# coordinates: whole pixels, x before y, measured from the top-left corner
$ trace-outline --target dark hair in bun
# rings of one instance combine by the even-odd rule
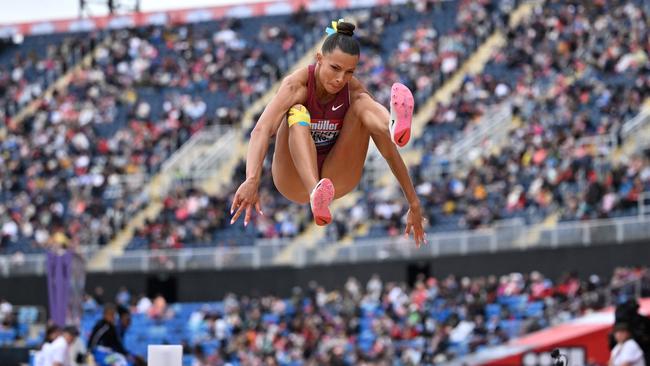
[[[360,47],[358,41],[353,36],[355,28],[355,24],[341,21],[337,23],[337,32],[328,36],[325,40],[321,50],[322,53],[331,53],[337,48],[338,48],[345,53],[352,55],[360,55]]]
[[[354,35],[355,25],[351,23],[347,22],[339,22],[337,26],[337,33],[349,36],[353,36]]]

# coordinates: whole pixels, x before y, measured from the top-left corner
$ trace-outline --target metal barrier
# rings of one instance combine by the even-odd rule
[[[629,121],[625,122],[621,129],[621,134],[624,139],[626,139],[630,137],[645,126],[650,122],[650,108],[646,108]]]
[[[650,214],[650,193],[649,191],[645,191],[639,195],[638,204],[638,213],[640,216],[644,216]]]
[[[111,267],[112,271],[139,271],[148,272],[162,270],[222,269],[231,268],[256,268],[273,265],[274,259],[290,241],[279,240],[270,242],[266,241],[259,241],[253,246],[197,248],[174,250],[157,250],[127,251],[122,255],[112,258]]]
[[[605,148],[610,152],[614,150],[617,146],[617,140],[615,132],[610,132],[610,133],[602,135],[588,136],[582,137],[578,139],[575,143],[576,147],[581,147],[590,146],[598,148]]]
[[[629,242],[650,238],[650,217],[632,217],[626,218],[603,220],[595,220],[584,222],[571,222],[558,224],[556,228],[543,230],[535,241],[519,244],[515,240],[521,237],[535,237],[527,235],[534,227],[516,226],[501,228],[494,228],[433,235],[429,235],[429,244],[421,249],[416,249],[411,241],[399,236],[394,238],[376,239],[358,242],[354,244],[340,249],[332,262],[352,262],[401,258],[407,259],[412,258],[435,257],[449,255],[461,255],[501,251],[505,250],[539,248],[547,247],[554,248],[565,246],[587,246]]]
[[[532,230],[540,230],[534,226],[526,226],[515,220],[495,227],[470,231],[429,234],[429,244],[419,249],[415,248],[413,242],[400,236],[391,238],[360,240],[350,245],[341,247],[333,257],[324,262],[313,249],[301,247],[293,252],[293,266],[300,267],[317,264],[368,261],[381,261],[389,259],[432,258],[442,256],[482,253],[491,253],[509,250],[524,250],[534,248],[554,248],[568,246],[588,246],[630,242],[650,238],[650,216],[635,216],[623,218],[561,223],[554,228],[542,230],[538,235],[530,235]],[[259,241],[254,246],[148,251],[131,251],[112,259],[112,271],[154,271],[164,269],[169,270],[244,268],[256,268],[274,265],[273,259],[287,245],[288,241],[279,240]],[[528,242],[520,243],[521,238],[535,238]]]
[[[191,182],[203,180],[210,174],[214,174],[220,164],[230,158],[232,151],[230,142],[234,139],[237,130],[230,127],[218,125],[206,127],[194,135],[175,153],[163,164],[161,171],[161,178],[159,195],[164,196],[176,183],[189,181]]]
[[[46,264],[47,256],[45,253],[39,254],[20,254],[16,253],[11,255],[0,255],[0,276],[7,277],[14,275],[30,275],[34,274],[38,275],[42,275],[46,274]],[[98,245],[86,245],[88,246],[83,246],[78,249],[79,253],[87,260],[93,256],[100,248]]]
[[[314,250],[301,246],[292,253],[294,267],[300,267],[317,264],[369,261],[381,261],[389,259],[432,258],[442,256],[459,255],[539,248],[554,248],[570,246],[591,246],[633,242],[650,238],[650,216],[639,216],[578,222],[563,222],[553,228],[543,229],[536,235],[530,235],[537,227],[524,225],[516,220],[489,228],[469,231],[430,234],[428,238],[429,243],[418,250],[413,242],[400,236],[375,239],[359,240],[352,244],[340,247],[334,256],[324,261]],[[177,250],[155,250],[129,251],[111,259],[111,271],[144,271],[243,268],[254,268],[274,266],[274,259],[290,242],[285,239],[257,240],[254,246],[190,248]],[[0,256],[0,275],[5,276],[24,274],[44,274],[46,255],[42,254],[26,255],[18,261],[12,256]],[[97,250],[95,246],[92,250],[87,249],[83,256],[88,258]],[[520,238],[534,238],[523,244]]]
[[[472,150],[480,146],[486,139],[495,140],[502,139],[507,136],[512,119],[512,108],[510,102],[505,102],[491,109],[477,126],[477,127],[466,134],[451,147],[450,155],[453,162],[466,162],[467,154]]]

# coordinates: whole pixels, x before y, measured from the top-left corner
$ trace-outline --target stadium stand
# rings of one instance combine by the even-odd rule
[[[75,71],[67,87],[40,101],[37,111],[17,125],[10,124],[1,148],[5,160],[12,163],[3,166],[3,234],[0,249],[6,253],[32,253],[50,245],[106,244],[149,197],[142,190],[142,183],[158,170],[163,162],[199,129],[214,124],[232,125],[238,123],[242,109],[277,79],[280,67],[269,60],[280,60],[287,68],[294,53],[286,52],[284,57],[277,46],[301,48],[305,42],[313,42],[315,29],[303,28],[314,19],[309,16],[285,29],[274,24],[290,23],[290,16],[273,16],[252,19],[209,22],[170,28],[155,26],[142,29],[120,29],[109,33],[93,54],[93,62]],[[64,72],[82,51],[93,49],[90,38],[74,34],[71,42],[87,42],[89,46],[77,47],[63,61],[56,61],[56,48],[38,64],[40,70],[52,58],[47,80],[54,80]],[[26,39],[26,52],[50,40],[51,36],[33,36]],[[39,91],[46,86],[45,76],[40,76]],[[30,74],[37,74],[29,62]],[[14,74],[22,69],[14,65]],[[10,85],[5,90],[10,91],[16,88]],[[37,217],[36,212],[49,213]],[[67,41],[60,47],[70,47]],[[304,40],[296,41],[299,34]]]
[[[570,4],[556,2],[549,4],[532,19],[507,33],[509,47],[495,52],[484,73],[466,78],[461,89],[448,104],[438,106],[417,146],[425,151],[422,161],[413,167],[417,189],[427,208],[432,232],[479,228],[500,220],[521,217],[533,223],[558,210],[564,220],[611,217],[635,214],[639,195],[647,189],[647,156],[637,156],[622,164],[609,161],[608,156],[621,143],[619,134],[623,123],[635,116],[649,95],[648,31],[646,10],[637,2],[616,2],[601,6],[575,8]],[[477,147],[467,158],[468,167],[450,166],[441,177],[434,174],[441,165],[457,163],[448,160],[451,145],[466,131],[471,131],[493,105],[511,102],[515,126],[508,134],[508,143],[502,147]],[[405,208],[397,192],[386,199],[382,190],[348,210],[354,220],[345,224],[342,232],[352,231],[359,222],[371,219],[374,223],[365,237],[393,236],[399,234]],[[609,38],[585,30],[603,28],[616,36]],[[591,137],[600,138],[595,145]]]
[[[412,9],[401,7],[379,7],[354,13],[354,18],[358,20],[360,41],[365,47],[358,70],[361,80],[368,80],[368,87],[378,101],[386,105],[389,95],[385,86],[399,80],[412,87],[418,100],[422,101],[429,97],[436,87],[442,84],[457,67],[502,20],[503,15],[512,7],[507,5],[494,9],[487,5],[469,1],[461,2],[450,1],[429,7],[425,6]],[[261,190],[263,206],[267,212],[266,217],[256,217],[253,222],[256,229],[253,238],[295,237],[312,220],[302,210],[281,197],[271,194],[273,187],[270,179],[264,179]],[[228,237],[241,244],[252,244],[251,229],[223,228]],[[412,56],[412,50],[418,45],[405,49],[417,35],[421,44],[434,42],[426,48],[428,52],[423,58]],[[142,233],[138,232],[127,249],[142,249]],[[243,180],[243,167],[239,166],[233,180],[234,185]],[[264,177],[270,177],[270,159],[266,160]],[[444,63],[456,65],[439,69],[435,66]],[[150,232],[154,224],[150,223],[142,230]],[[234,187],[224,197],[233,195]],[[222,198],[212,198],[227,204]],[[427,75],[423,80],[417,75]],[[224,242],[216,239],[217,244]]]
[[[590,220],[638,215],[650,185],[650,153],[642,147],[636,154],[620,156],[624,123],[644,112],[650,98],[650,57],[649,5],[641,0],[580,3],[567,0],[540,1],[528,18],[509,29],[509,19],[520,0],[449,0],[354,9],[245,18],[78,33],[28,36],[17,45],[0,45],[0,254],[19,258],[51,248],[108,244],[151,200],[160,200],[162,210],[136,229],[126,249],[152,254],[159,267],[143,260],[140,271],[185,270],[166,256],[176,249],[249,247],[266,239],[296,239],[312,221],[308,210],[279,196],[270,177],[271,154],[266,159],[260,193],[265,216],[256,216],[248,227],[229,225],[230,200],[246,171],[242,161],[230,173],[228,187],[216,193],[180,176],[159,198],[142,188],[191,137],[214,126],[249,134],[239,128],[246,110],[277,83],[303,54],[320,40],[328,20],[352,15],[363,50],[357,73],[380,103],[387,105],[389,84],[400,80],[412,89],[419,107],[427,103],[493,33],[504,33],[506,45],[493,49],[483,71],[466,75],[449,101],[439,102],[412,148],[422,154],[410,169],[429,222],[428,233],[481,229],[511,221],[517,225],[539,223],[552,216],[561,221]],[[295,288],[292,297],[228,295],[219,302],[167,304],[164,298],[130,297],[122,292],[116,301],[128,307],[133,322],[123,339],[128,350],[145,357],[148,344],[183,344],[185,365],[260,364],[441,364],[639,296],[650,296],[650,273],[647,268],[618,268],[609,280],[593,275],[582,281],[574,272],[554,281],[538,272],[471,278],[419,276],[411,287],[373,277],[365,286],[352,278],[340,289],[327,289],[315,283],[304,289]],[[406,205],[395,187],[363,185],[365,192],[353,206],[337,213],[325,240],[394,238],[402,234]],[[43,342],[44,309],[12,305],[0,299],[0,347],[17,345],[36,348]],[[459,158],[457,145],[479,130],[501,110],[506,110],[509,125],[503,141],[480,140]],[[103,298],[86,294],[80,328],[85,341],[101,314]],[[212,266],[224,251],[214,251],[201,268]],[[220,259],[241,269],[235,253]],[[2,257],[0,275],[13,270]],[[63,87],[44,93],[67,74]],[[386,256],[407,251],[393,246]],[[542,230],[541,238],[554,233]]]
[[[650,276],[647,268],[618,268],[608,282],[594,275],[584,282],[571,273],[555,282],[537,272],[475,278],[419,278],[411,289],[397,283],[384,283],[376,275],[364,286],[352,277],[339,289],[326,289],[314,283],[308,289],[296,289],[291,298],[265,297],[240,297],[230,294],[220,302],[167,304],[161,299],[154,299],[153,304],[141,298],[133,298],[131,303],[132,323],[125,336],[126,348],[136,354],[145,355],[147,344],[183,344],[185,349],[184,364],[216,365],[234,363],[276,362],[280,365],[290,365],[304,362],[358,364],[362,362],[396,362],[401,365],[441,363],[491,345],[497,345],[531,332],[572,319],[614,303],[624,302],[638,291],[647,296],[650,292]],[[101,308],[88,297],[81,333],[87,335],[96,321],[101,318]]]
[[[554,3],[507,35],[514,46],[496,52],[482,75],[468,76],[450,103],[437,107],[416,147],[425,151],[423,159],[414,169],[418,191],[426,206],[432,232],[471,229],[519,216],[534,224],[567,202],[560,214],[564,220],[635,214],[636,197],[647,188],[634,177],[622,174],[631,165],[646,164],[641,156],[613,171],[610,177],[593,177],[612,165],[603,159],[609,148],[577,145],[585,136],[614,136],[624,121],[634,116],[648,92],[648,68],[643,57],[647,32],[644,9],[633,4],[613,6],[612,16],[605,16],[597,6],[573,15],[566,4]],[[107,45],[96,52],[95,66],[78,71],[66,91],[43,103],[39,111],[16,129],[17,139],[5,145],[6,153],[15,154],[28,140],[38,146],[46,141],[72,142],[66,156],[49,163],[52,151],[41,151],[34,170],[44,180],[13,182],[7,191],[19,192],[16,203],[5,210],[28,212],[26,217],[14,217],[5,224],[4,252],[33,252],[50,242],[77,245],[82,242],[106,244],[147,198],[139,189],[144,181],[196,131],[209,124],[236,124],[243,109],[288,68],[288,61],[274,68],[269,60],[279,57],[278,47],[289,50],[306,27],[316,28],[317,15],[287,29],[268,24],[283,24],[286,19],[278,16],[196,24],[171,28],[156,27],[112,32]],[[397,79],[412,87],[419,102],[423,102],[494,29],[502,27],[513,4],[506,1],[497,4],[462,1],[397,11],[381,7],[355,13],[362,31],[359,36],[366,48],[358,72],[381,103],[387,100],[386,86]],[[520,124],[509,133],[510,145],[471,156],[473,166],[459,174],[453,170],[433,182],[427,178],[441,163],[453,142],[477,124],[492,105],[507,101],[514,103],[514,121]],[[266,181],[265,200],[271,214],[254,222],[255,229],[226,228],[225,222],[212,225],[212,243],[219,243],[218,238],[229,238],[241,244],[252,244],[256,237],[294,237],[311,219],[295,206],[272,195],[272,184]],[[355,231],[361,221],[373,221],[365,238],[396,234],[402,223],[403,202],[377,190],[347,211],[353,220],[335,222],[330,238],[337,239]],[[605,40],[593,34],[577,46],[570,46],[583,30],[577,26],[563,28],[557,39],[548,40],[556,24],[542,22],[549,18],[571,25],[602,27],[592,15],[598,15],[616,35],[628,23],[633,25],[633,44],[629,53],[598,56],[601,51],[623,43],[624,39]],[[37,199],[24,188],[31,184],[62,188],[61,177],[50,176],[55,164],[69,166],[64,196]],[[166,219],[159,217],[147,223],[134,237],[128,249],[145,249],[142,232],[151,232],[153,223]],[[48,209],[54,223],[48,230],[28,213]],[[44,128],[43,124],[62,117],[66,126],[72,117],[71,130]],[[16,178],[30,167],[15,163],[6,174]],[[175,190],[164,202],[195,194],[190,186],[185,193]],[[198,240],[182,235],[184,245],[206,245],[207,236]],[[175,235],[158,238],[153,246],[165,248]],[[223,60],[212,60],[211,51],[222,46]],[[226,208],[228,195],[208,198]],[[191,217],[184,221],[190,226],[178,230],[187,233],[196,228]],[[541,89],[566,98],[540,98]],[[546,37],[528,35],[528,28],[539,29]],[[530,52],[544,50],[546,57],[533,58]],[[52,201],[64,197],[69,202],[61,207]],[[242,74],[243,65],[250,65],[255,72]],[[553,64],[547,60],[566,58],[565,64]],[[88,141],[101,141],[96,148],[89,148]],[[593,54],[589,59],[576,58],[585,52]],[[239,67],[230,66],[229,60],[238,60]],[[506,176],[502,167],[510,167]],[[561,174],[572,168],[573,174]]]
[[[91,34],[77,33],[75,34],[58,34],[28,37],[20,36],[12,40],[3,40],[0,50],[0,119],[5,123],[11,123],[14,116],[30,102],[40,97],[48,87],[80,61],[82,57],[96,45],[98,34]]]

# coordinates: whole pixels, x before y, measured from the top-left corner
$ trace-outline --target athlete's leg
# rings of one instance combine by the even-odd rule
[[[315,145],[310,134],[311,127],[309,113],[303,105],[296,105],[289,110],[286,124],[282,124],[276,140],[276,151],[274,155],[273,172],[274,181],[279,191],[288,198],[297,202],[310,202],[312,211],[315,221],[318,225],[328,225],[331,221],[331,214],[329,210],[329,205],[334,197],[334,187],[329,179],[318,180],[319,176]],[[301,189],[296,182],[302,182]]]
[[[324,162],[321,176],[329,178],[333,181],[336,191],[336,198],[342,197],[356,187],[360,180],[368,148],[369,138],[372,137],[383,157],[390,163],[400,159],[395,144],[402,146],[409,140],[413,104],[409,90],[402,86],[393,89],[391,97],[391,110],[396,117],[391,117],[391,113],[382,105],[378,103],[367,94],[363,94],[354,100],[345,117],[344,125],[335,145]]]
[[[325,178],[329,178],[333,183],[335,188],[335,198],[340,198],[354,189],[358,184],[361,178],[367,153],[370,136],[368,130],[363,124],[361,118],[363,114],[363,105],[353,103],[348,110],[344,118],[343,126],[335,143],[325,160],[322,167],[321,176]]]
[[[342,196],[354,189],[360,180],[367,152],[369,140],[368,130],[364,127],[360,117],[362,111],[356,110],[364,104],[356,104],[351,107],[346,114],[342,129],[336,142],[324,162],[321,174],[323,178],[329,178],[333,182],[337,198]],[[292,201],[299,203],[309,203],[309,192],[305,187],[290,150],[291,130],[302,126],[295,126],[289,127],[287,123],[282,123],[276,137],[275,152],[273,157],[272,172],[274,183],[281,194]],[[312,159],[314,166],[317,166],[315,154]],[[313,141],[309,135],[309,142]]]
[[[309,202],[309,192],[305,187],[297,170],[290,152],[289,141],[290,129],[285,120],[281,125],[276,136],[275,145],[275,150],[272,163],[272,175],[275,186],[282,195],[293,202],[304,204]],[[314,156],[314,164],[316,164],[316,159]]]
[[[288,143],[289,151],[295,167],[306,191],[311,192],[318,182],[319,178],[316,147],[311,135],[310,115],[306,108],[301,105],[296,105],[289,110],[287,120],[289,128],[288,139]]]

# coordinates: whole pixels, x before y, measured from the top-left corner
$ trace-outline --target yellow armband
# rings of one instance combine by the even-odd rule
[[[288,112],[287,122],[289,127],[291,127],[296,124],[303,126],[310,127],[311,125],[310,116],[309,112],[306,107],[300,104],[297,104],[290,108]]]

